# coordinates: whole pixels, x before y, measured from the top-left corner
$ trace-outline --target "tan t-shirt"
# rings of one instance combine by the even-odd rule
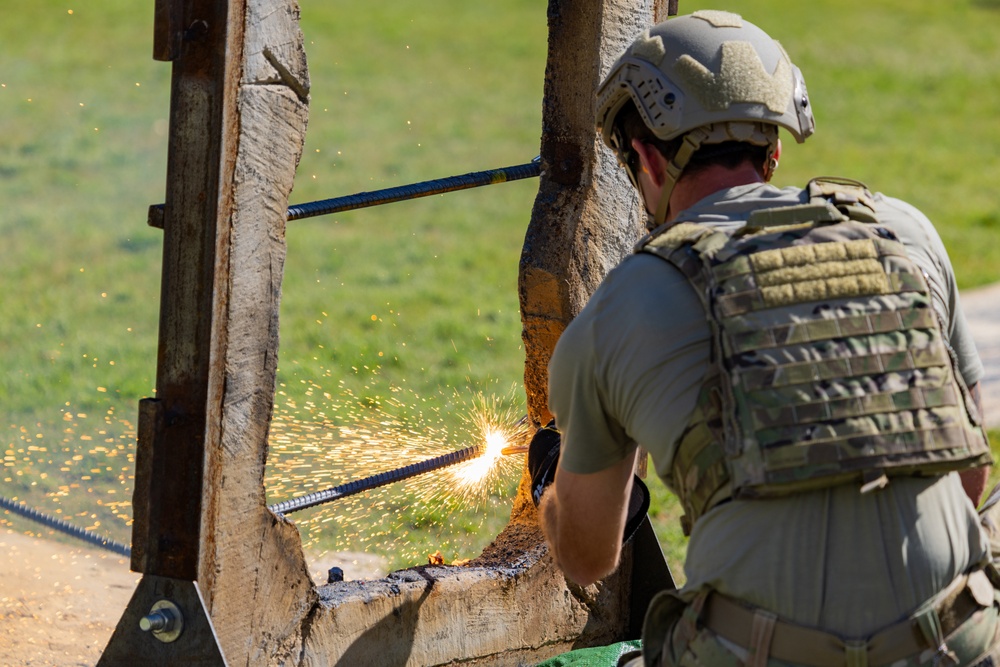
[[[985,555],[987,547],[971,503],[965,496],[956,474],[930,479],[894,479],[885,490],[861,496],[854,485],[803,493],[785,499],[734,501],[716,507],[696,522],[684,565],[690,591],[706,586],[771,610],[789,620],[853,636],[863,636],[900,619]],[[549,366],[549,404],[564,438],[560,466],[580,474],[602,471],[631,453],[638,442],[650,452],[661,479],[670,468],[677,442],[693,408],[710,355],[710,333],[704,310],[693,288],[673,266],[655,256],[640,254],[628,257],[612,271],[560,339]],[[967,383],[977,383],[984,372],[960,307],[953,273],[941,240],[926,217],[904,202],[878,195],[878,218],[898,235],[926,275]],[[751,210],[804,202],[807,198],[801,189],[754,184],[723,190],[705,198],[677,218],[722,227],[741,226]]]

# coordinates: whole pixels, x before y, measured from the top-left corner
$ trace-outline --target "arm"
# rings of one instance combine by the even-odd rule
[[[558,467],[554,482],[542,496],[539,509],[542,528],[557,563],[567,577],[582,586],[591,584],[615,570],[618,564],[628,509],[628,500],[631,490],[635,457],[634,453],[611,467],[595,473],[577,474]]]
[[[984,466],[966,470],[959,472],[963,488],[975,507],[978,507],[983,494],[986,488],[991,468],[990,466]],[[980,387],[978,382],[968,388],[981,415],[983,414],[982,396]]]

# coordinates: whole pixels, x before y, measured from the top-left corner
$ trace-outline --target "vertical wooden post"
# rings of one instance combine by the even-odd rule
[[[527,396],[529,417],[538,425],[551,419],[547,404],[547,364],[559,335],[583,306],[607,272],[625,256],[643,231],[638,199],[612,154],[601,144],[595,133],[595,91],[615,59],[638,33],[666,14],[665,0],[549,0],[549,43],[543,104],[542,167],[540,186],[526,235],[520,263],[519,291],[526,359],[524,385]]]
[[[134,508],[132,569],[145,574],[102,656],[101,665],[130,664],[140,656],[155,665],[198,658],[208,664],[226,664],[197,584],[203,536],[210,527],[212,494],[205,494],[204,481],[210,475],[211,451],[218,447],[223,377],[220,366],[226,347],[226,307],[229,272],[227,227],[232,205],[231,189],[238,117],[235,104],[243,37],[243,0],[157,0],[154,57],[173,61],[156,390],[158,397],[141,403]],[[165,601],[174,607],[172,623],[182,624],[178,637],[154,632],[153,605]]]
[[[153,57],[173,62],[156,395],[141,402],[134,502],[132,569],[145,574],[104,654],[101,664],[134,664],[139,655],[146,664],[177,664],[197,658],[200,664],[224,664],[223,653],[237,664],[250,664],[256,639],[277,636],[284,645],[296,622],[289,610],[307,607],[311,587],[296,531],[267,512],[264,502],[263,475],[275,380],[280,290],[284,258],[284,230],[287,199],[305,135],[308,79],[294,0],[156,0]],[[151,626],[150,604],[176,602],[187,628],[175,641],[164,641],[164,633],[139,631],[139,620]],[[282,607],[273,611],[253,595],[270,596],[273,586],[285,593],[268,599]],[[269,649],[257,647],[257,661],[267,661]]]

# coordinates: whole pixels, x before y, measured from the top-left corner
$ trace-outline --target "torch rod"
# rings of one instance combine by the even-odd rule
[[[477,457],[483,453],[483,445],[477,445],[435,457],[399,468],[309,494],[270,505],[269,509],[278,516],[320,505],[352,495],[400,481],[435,470],[450,466]]]

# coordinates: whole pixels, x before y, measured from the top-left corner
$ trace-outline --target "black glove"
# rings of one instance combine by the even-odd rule
[[[538,430],[531,439],[528,450],[528,460],[527,465],[531,480],[531,496],[537,508],[544,489],[553,482],[560,453],[561,435],[555,426],[555,421],[551,420],[545,427]]]
[[[553,482],[560,454],[561,435],[552,419],[545,427],[538,430],[531,439],[528,450],[528,469],[531,479],[531,493],[534,504],[537,508],[545,488]],[[650,503],[650,495],[647,487],[639,476],[634,476],[629,502],[627,517],[622,542],[628,541],[638,528],[647,513]]]

